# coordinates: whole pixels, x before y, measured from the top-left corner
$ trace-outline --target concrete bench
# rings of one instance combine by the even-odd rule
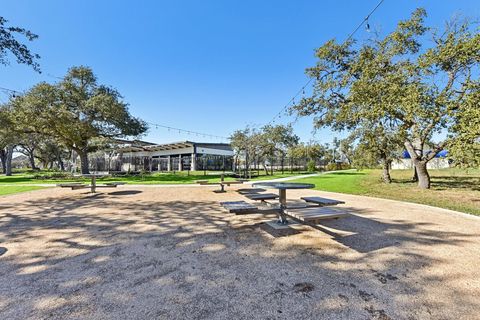
[[[238,214],[243,214],[256,212],[258,209],[257,207],[251,204],[244,201],[231,201],[229,202],[222,202],[220,203],[228,212]]]
[[[346,202],[337,200],[326,198],[314,196],[315,197],[301,197],[301,199],[307,202],[312,203],[318,204],[320,206],[331,206],[341,204],[346,204],[344,203]]]
[[[245,194],[245,197],[249,198],[250,200],[261,201],[269,200],[273,200],[278,198],[278,196],[277,194],[269,193],[253,193],[249,194]]]
[[[77,184],[79,185],[74,185],[70,186],[71,190],[74,190],[86,188],[90,188],[90,186],[85,184]]]
[[[266,191],[265,189],[257,188],[244,188],[236,190],[239,194],[245,195],[250,194],[258,194],[258,193]]]
[[[287,215],[298,220],[305,222],[311,223],[315,223],[321,220],[327,219],[331,219],[335,218],[337,219],[345,216],[349,214],[345,210],[341,208],[323,207],[308,207],[310,208],[296,209],[287,209],[285,212]]]
[[[206,185],[204,186],[211,185],[219,185],[221,189],[216,191],[217,192],[225,192],[225,186],[228,186],[238,184],[243,184],[243,182],[239,181],[229,181],[213,182],[209,182],[205,180],[198,180],[202,182],[196,182],[199,183],[201,185]]]
[[[195,183],[203,185],[206,184],[208,184],[208,180],[196,180]]]
[[[315,204],[310,204],[300,200],[288,200],[286,204],[286,209],[300,209],[307,208],[311,207],[318,208],[319,206]],[[268,200],[264,203],[268,206],[272,208],[276,208],[279,209],[280,205],[278,200]]]
[[[227,185],[228,186],[236,184],[243,184],[243,182],[241,181],[223,181],[219,183],[225,185]]]
[[[116,186],[124,185],[127,183],[123,182],[108,182],[103,184],[106,186],[113,186],[117,187]]]
[[[73,182],[69,183],[64,183],[58,184],[55,186],[65,188],[70,187],[82,185],[86,185],[84,183],[80,182]]]

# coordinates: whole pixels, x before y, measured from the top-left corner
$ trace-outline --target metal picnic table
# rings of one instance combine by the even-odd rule
[[[101,178],[106,177],[111,175],[107,174],[101,174],[96,173],[92,174],[82,174],[83,177],[87,178],[91,178],[91,183],[90,185],[91,189],[91,193],[95,193],[96,191],[96,180],[97,178]]]
[[[315,184],[301,183],[279,182],[259,182],[253,184],[252,187],[260,187],[270,189],[277,189],[279,192],[279,216],[278,223],[284,224],[288,224],[287,218],[285,213],[286,205],[286,189],[311,189],[315,187]]]

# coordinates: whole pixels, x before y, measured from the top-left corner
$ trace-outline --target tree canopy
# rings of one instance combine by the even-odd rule
[[[33,132],[50,137],[58,141],[63,145],[77,152],[81,160],[82,173],[88,173],[88,153],[95,150],[98,145],[98,139],[108,139],[140,135],[148,129],[145,122],[129,114],[128,106],[122,99],[121,95],[113,88],[99,84],[91,68],[81,66],[71,68],[63,80],[56,84],[41,83],[33,87],[23,96],[18,97],[13,101],[17,126],[26,132]]]
[[[315,115],[315,126],[329,126],[336,130],[354,130],[359,128],[364,132],[370,130],[372,124],[382,124],[383,129],[402,143],[409,153],[417,170],[420,188],[430,188],[430,180],[426,164],[448,145],[453,146],[460,142],[462,135],[466,140],[480,136],[480,126],[466,130],[465,125],[466,114],[473,111],[472,106],[479,106],[479,87],[478,70],[480,59],[480,35],[468,21],[449,24],[440,32],[426,26],[425,21],[426,13],[425,9],[417,9],[408,20],[398,22],[397,29],[383,37],[377,37],[361,44],[351,39],[339,44],[334,40],[329,41],[315,51],[318,59],[316,66],[307,69],[308,76],[316,78],[312,95],[301,100],[293,109],[300,115]],[[448,139],[435,143],[432,137],[443,132],[448,132]],[[427,35],[433,40],[433,46],[428,46]],[[426,150],[427,145],[431,146],[431,150]]]
[[[14,55],[18,63],[31,66],[35,71],[40,72],[40,66],[37,61],[41,57],[37,54],[31,52],[25,44],[18,40],[18,36],[24,36],[28,41],[32,41],[38,38],[38,36],[30,31],[21,27],[7,26],[7,20],[0,16],[0,64],[9,65],[8,52]]]

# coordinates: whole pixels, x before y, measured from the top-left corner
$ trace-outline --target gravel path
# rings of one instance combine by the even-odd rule
[[[8,196],[0,198],[0,319],[445,319],[480,319],[480,218],[451,211],[401,202],[308,190],[288,191],[289,198],[297,198],[303,195],[322,195],[346,201],[350,216],[339,220],[327,221],[316,227],[296,225],[287,236],[272,232],[262,222],[274,217],[256,214],[236,216],[222,211],[218,201],[245,199],[230,188],[226,194],[213,193],[214,188],[158,188],[127,187],[90,196],[83,190],[47,189]]]

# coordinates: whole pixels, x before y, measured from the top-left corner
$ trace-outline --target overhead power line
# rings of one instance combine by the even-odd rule
[[[289,107],[295,100],[300,94],[304,94],[305,90],[314,79],[315,78],[310,78],[297,92],[287,103],[267,124],[268,125],[274,123],[277,118],[281,118],[282,115],[287,111]],[[349,41],[360,28],[366,23],[367,23],[367,28],[369,31],[370,27],[368,21],[371,15],[381,6],[384,1],[385,0],[380,0],[377,4],[367,15],[358,25],[348,36],[345,41]]]
[[[0,91],[1,90],[10,94],[21,94],[21,92],[16,90],[11,89],[2,87],[0,87]]]

